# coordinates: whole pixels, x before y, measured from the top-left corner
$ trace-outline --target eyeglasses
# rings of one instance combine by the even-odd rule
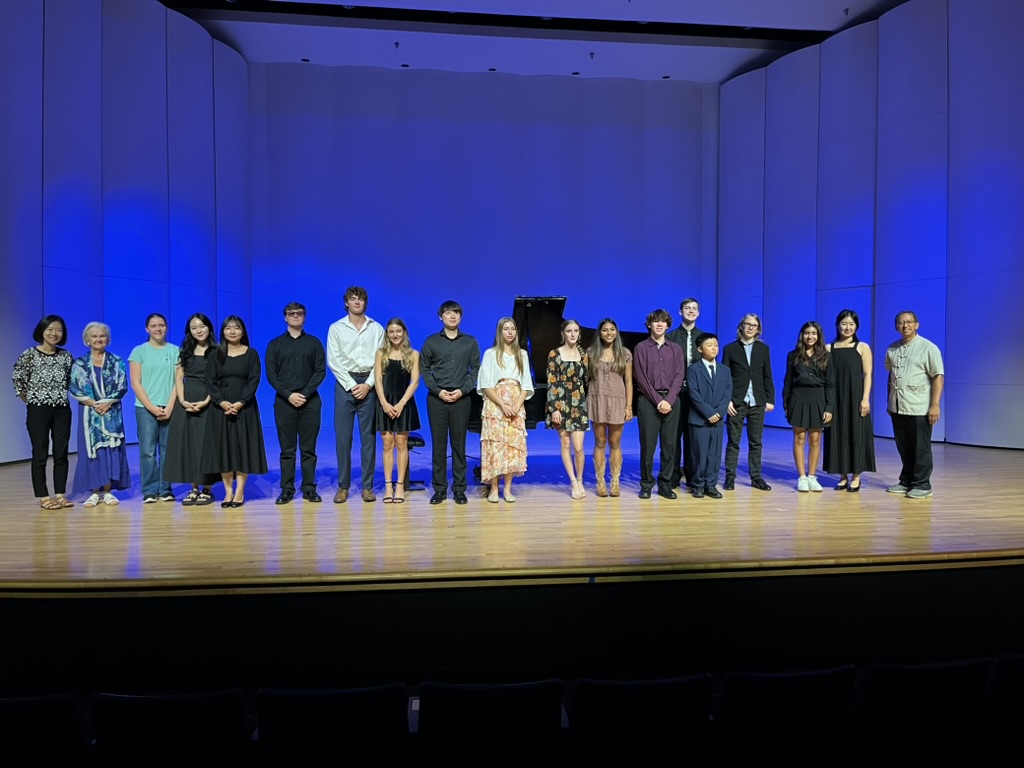
[[[742,327],[755,329],[759,328],[759,325],[755,323],[742,323]]]
[[[286,312],[286,316],[293,317],[300,317],[305,315],[305,312],[301,310],[290,310]]]
[[[918,321],[912,320],[901,321],[897,322],[897,326],[911,326],[917,324]]]

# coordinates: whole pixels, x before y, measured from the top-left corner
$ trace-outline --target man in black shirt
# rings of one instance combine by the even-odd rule
[[[696,339],[705,332],[694,325],[700,313],[700,306],[697,298],[689,297],[681,300],[679,313],[682,319],[680,326],[666,334],[666,338],[678,344],[683,349],[684,374],[683,389],[680,395],[680,413],[676,443],[676,457],[678,465],[672,469],[672,488],[678,487],[684,483],[689,486],[696,466],[694,449],[689,440],[688,423],[691,403],[687,387],[686,370],[690,363],[701,360],[701,355],[696,346]]]
[[[447,497],[447,447],[450,439],[452,455],[452,490],[456,504],[466,504],[466,442],[470,413],[470,392],[475,389],[480,362],[480,351],[476,339],[458,330],[462,317],[462,308],[456,301],[445,301],[438,311],[443,324],[442,332],[427,337],[422,346],[420,356],[421,375],[428,389],[427,410],[430,423],[432,445],[433,493],[430,504],[441,504]]]
[[[280,505],[290,502],[295,494],[295,458],[297,440],[301,452],[302,494],[307,501],[322,502],[317,492],[315,477],[317,462],[316,445],[321,423],[322,402],[317,390],[326,377],[326,360],[324,348],[320,340],[304,331],[306,309],[301,303],[291,302],[283,309],[288,331],[271,341],[266,350],[265,361],[267,379],[276,392],[274,411],[280,447],[281,492],[275,503]]]

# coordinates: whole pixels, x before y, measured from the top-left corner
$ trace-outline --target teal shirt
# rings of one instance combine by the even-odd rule
[[[141,363],[142,386],[154,406],[165,406],[172,400],[174,388],[174,371],[179,355],[179,346],[167,342],[163,347],[157,347],[146,342],[135,347],[129,357],[129,363]],[[143,404],[136,399],[136,408],[144,408]]]

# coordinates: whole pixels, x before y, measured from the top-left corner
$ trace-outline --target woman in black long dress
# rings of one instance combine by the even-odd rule
[[[250,347],[244,323],[238,316],[229,316],[223,322],[220,337],[220,345],[206,365],[213,406],[206,432],[200,469],[203,473],[220,473],[225,486],[225,499],[221,507],[234,508],[243,506],[246,482],[250,474],[265,474],[268,469],[256,394],[261,378],[261,365],[258,353]]]
[[[843,309],[836,318],[837,337],[829,347],[836,380],[836,399],[833,421],[827,430],[824,448],[824,469],[827,473],[840,475],[840,481],[834,488],[838,491],[859,492],[861,484],[861,473],[876,470],[870,402],[873,366],[872,350],[868,344],[858,339],[859,317],[853,309]]]
[[[822,328],[816,321],[809,321],[801,327],[795,350],[788,354],[783,392],[783,402],[787,419],[793,428],[794,436],[793,453],[799,476],[797,486],[799,492],[821,492],[822,488],[815,475],[820,455],[822,430],[832,419],[835,390],[835,374],[829,360],[830,356],[824,345]],[[809,447],[805,458],[805,447],[808,443]]]
[[[188,317],[175,371],[175,393],[178,403],[172,414],[169,429],[167,458],[164,467],[164,477],[171,483],[191,483],[191,491],[181,500],[184,506],[203,506],[213,503],[211,487],[220,477],[216,474],[205,474],[199,471],[212,402],[207,375],[207,363],[213,356],[214,331],[210,319],[200,312]]]
[[[405,499],[405,479],[409,462],[408,433],[421,427],[414,395],[420,380],[419,353],[411,347],[406,324],[398,317],[390,319],[385,327],[386,335],[382,345],[375,355],[375,387],[377,395],[376,427],[382,438],[385,485],[383,503],[403,503]],[[391,480],[397,451],[397,478]]]

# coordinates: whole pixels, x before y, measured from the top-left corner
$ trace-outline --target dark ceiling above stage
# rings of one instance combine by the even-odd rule
[[[289,0],[162,0],[163,4],[198,21],[217,39],[226,42],[253,62],[296,62],[307,60],[321,65],[427,69],[467,72],[495,71],[523,75],[574,75],[597,78],[669,79],[718,84],[740,73],[764,65],[795,49],[820,42],[841,29],[876,17],[907,0],[373,0],[356,4],[334,0],[314,4]]]

